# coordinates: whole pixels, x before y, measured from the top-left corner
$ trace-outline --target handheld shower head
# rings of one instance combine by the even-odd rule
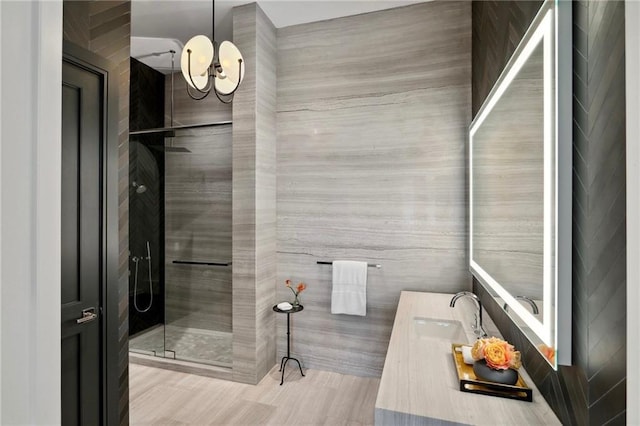
[[[147,189],[147,187],[143,184],[138,184],[135,180],[134,182],[133,180],[132,185],[136,190],[136,193],[140,194],[144,193]]]

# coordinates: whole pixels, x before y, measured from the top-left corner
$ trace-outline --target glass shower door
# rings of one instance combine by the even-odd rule
[[[164,296],[163,275],[164,229],[162,210],[164,202],[164,186],[162,177],[164,166],[164,154],[162,150],[164,139],[161,135],[143,135],[130,138],[129,161],[129,174],[130,178],[129,191],[129,308],[130,351],[138,353],[157,356],[164,356]]]
[[[227,367],[231,367],[232,317],[232,232],[232,129],[230,125],[175,130],[175,136],[165,139],[165,317],[165,351],[176,359]]]

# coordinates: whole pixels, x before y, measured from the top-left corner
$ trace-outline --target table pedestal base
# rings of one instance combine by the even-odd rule
[[[298,359],[292,357],[286,356],[282,358],[280,366],[280,370],[278,370],[282,372],[281,382],[280,385],[282,385],[284,381],[284,377],[286,365],[289,360],[293,360],[297,363],[300,370],[302,376],[305,376],[302,370],[301,365]]]

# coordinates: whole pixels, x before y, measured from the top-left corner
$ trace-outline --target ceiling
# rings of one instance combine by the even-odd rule
[[[162,53],[171,49],[176,50],[176,64],[178,64],[182,45],[195,35],[200,34],[211,36],[212,2],[208,0],[132,0],[131,12],[132,56],[163,72],[168,72],[171,68],[170,55]],[[261,0],[257,2],[277,28],[365,13],[422,2],[426,0],[284,0]],[[215,39],[219,41],[232,39],[232,7],[254,2],[250,0],[217,0],[215,4]]]

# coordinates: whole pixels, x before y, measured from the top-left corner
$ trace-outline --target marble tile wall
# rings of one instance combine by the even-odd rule
[[[231,267],[184,265],[173,264],[173,260],[231,263],[231,237],[232,125],[217,127],[179,131],[174,138],[166,140],[165,144],[189,149],[192,153],[165,152],[166,169],[165,186],[166,239],[165,244],[166,302],[167,306],[166,323],[171,325],[217,331],[230,332],[232,319],[231,288]],[[170,74],[165,77],[164,126],[178,126],[210,123],[231,120],[232,105],[220,103],[213,93],[203,100],[197,101],[190,98],[186,90],[186,82],[180,71],[173,74],[173,88]],[[173,99],[173,121],[171,116]]]
[[[165,152],[165,224],[166,324],[177,326],[227,332],[231,332],[231,267],[219,266],[174,264],[173,260],[224,263],[231,262],[231,247],[232,129],[231,125],[178,131],[172,141],[173,145],[186,148],[192,152]]]
[[[256,323],[257,327],[256,344],[257,357],[256,364],[256,372],[258,381],[269,372],[275,363],[276,346],[275,333],[275,316],[272,310],[276,294],[275,286],[277,262],[276,195],[276,75],[277,47],[276,29],[263,11],[256,5],[256,46],[258,54],[256,64],[256,86],[257,90],[256,117],[256,151],[257,157],[256,166],[256,245]]]
[[[189,97],[186,90],[187,83],[180,70],[173,75],[173,101],[174,105],[173,116],[173,125],[177,126],[210,123],[221,121],[230,121],[232,118],[232,104],[222,104],[212,92],[205,99],[198,101],[194,100]],[[171,126],[171,102],[172,98],[171,74],[167,74],[165,80],[165,124],[167,127]],[[179,59],[177,56],[175,65],[179,70]]]
[[[164,219],[164,154],[153,146],[162,146],[164,139],[161,135],[130,135],[129,148],[129,250],[131,254],[129,268],[131,272],[129,279],[129,336],[134,335],[150,327],[164,323]],[[164,75],[131,57],[130,64],[130,110],[129,119],[130,131],[163,127],[164,121]],[[134,256],[145,258],[147,254],[146,241],[149,241],[151,254],[151,286],[149,280],[148,262],[144,260],[138,263],[137,284],[136,287],[136,263],[132,260]],[[146,186],[146,191],[138,193],[132,182]],[[140,313],[135,307],[136,303],[142,311],[152,303],[148,311]],[[153,289],[153,302],[150,298],[150,289]]]
[[[132,135],[129,146],[130,152],[130,161],[129,174],[130,178],[129,197],[129,249],[131,253],[129,284],[129,336],[133,335],[155,325],[164,323],[164,287],[163,282],[164,236],[163,230],[164,220],[162,207],[164,203],[162,173],[164,166],[163,154],[150,147],[152,143],[162,143],[162,137],[143,135],[137,137]],[[144,185],[147,190],[139,194],[132,184],[134,180],[138,185]],[[151,274],[149,274],[149,263],[147,259],[147,241],[149,245],[151,260]],[[137,277],[134,257],[141,258],[137,265]],[[150,306],[149,310],[141,313],[135,307],[136,303],[141,311]],[[153,300],[150,299],[153,291]]]
[[[290,300],[293,296],[283,283],[287,278],[308,283],[308,289],[300,296],[305,309],[292,317],[292,350],[308,367],[366,376],[380,376],[401,290],[452,292],[470,289],[466,249],[467,230],[466,207],[466,136],[471,117],[471,6],[470,2],[436,1],[390,10],[279,29],[277,67],[277,247],[278,253],[277,300]],[[338,259],[359,260],[382,264],[382,268],[368,270],[367,317],[330,314],[332,266],[315,264]],[[286,320],[277,317],[278,357],[286,352]]]
[[[274,26],[256,3],[234,8],[234,42],[242,52],[246,65],[245,79],[235,97],[233,107],[233,335],[233,380],[256,384],[275,365],[275,316],[272,310],[275,297],[276,261],[276,98],[276,32]]]

